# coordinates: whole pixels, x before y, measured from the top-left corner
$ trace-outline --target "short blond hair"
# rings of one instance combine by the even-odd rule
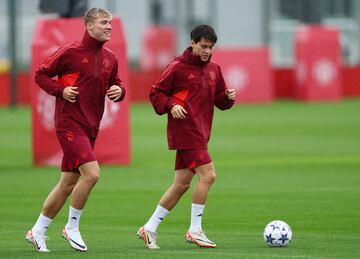
[[[84,21],[85,25],[88,23],[93,23],[97,18],[101,16],[104,17],[111,19],[112,19],[112,14],[108,11],[104,9],[100,8],[92,8],[87,11],[84,16]]]

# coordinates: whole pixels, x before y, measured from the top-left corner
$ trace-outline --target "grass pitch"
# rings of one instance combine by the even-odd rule
[[[148,251],[141,241],[136,239],[136,231],[151,215],[161,196],[171,183],[173,175],[174,153],[167,150],[165,131],[166,118],[157,116],[148,104],[134,105],[131,110],[132,144],[133,163],[127,167],[102,166],[102,175],[89,200],[81,220],[81,231],[90,251],[83,254],[74,252],[61,237],[61,231],[67,219],[68,202],[49,228],[47,234],[50,238],[47,243],[51,254],[37,254],[31,246],[24,241],[25,234],[39,215],[43,201],[59,178],[58,168],[34,168],[31,164],[30,108],[0,109],[0,235],[0,258],[81,258],[183,258],[187,257],[208,258],[360,258],[360,100],[348,100],[337,103],[317,103],[277,102],[266,105],[238,105],[231,110],[215,114],[210,150],[217,170],[217,181],[212,189],[204,212],[203,225],[209,237],[217,243],[217,249],[201,249],[185,243],[184,236],[189,225],[191,192],[187,193],[158,229],[158,243],[162,249],[158,251]],[[264,226],[273,219],[285,220],[292,228],[293,240],[288,248],[270,248],[264,243],[262,235]]]

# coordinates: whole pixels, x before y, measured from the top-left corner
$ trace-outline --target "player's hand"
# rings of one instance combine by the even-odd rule
[[[225,92],[226,95],[229,100],[235,100],[236,96],[236,92],[235,89],[227,89]]]
[[[178,119],[185,119],[186,117],[187,111],[180,105],[177,104],[173,106],[171,110],[171,115],[172,113],[173,118]]]
[[[117,85],[113,85],[107,90],[106,95],[111,99],[109,100],[115,101],[119,99],[122,95],[122,90],[120,86]]]
[[[68,86],[64,88],[63,93],[63,98],[68,101],[72,103],[74,103],[76,100],[76,98],[79,93],[79,92],[75,91],[79,88],[77,87],[72,86]]]

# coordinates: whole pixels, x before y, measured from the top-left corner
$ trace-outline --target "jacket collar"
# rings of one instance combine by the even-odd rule
[[[192,52],[192,48],[191,46],[187,48],[179,58],[181,60],[187,63],[196,65],[201,66],[203,66],[209,63],[211,59],[211,55],[207,61],[202,61],[200,57],[201,56],[195,55]]]
[[[85,31],[82,42],[84,46],[95,49],[101,49],[105,42],[101,42],[94,38],[90,36],[88,32],[86,31]]]

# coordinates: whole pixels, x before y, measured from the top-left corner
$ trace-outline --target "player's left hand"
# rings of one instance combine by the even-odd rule
[[[107,90],[106,95],[111,99],[109,100],[115,101],[119,99],[122,95],[122,90],[120,86],[117,85],[113,85]]]
[[[236,92],[235,89],[227,89],[225,92],[226,95],[229,100],[235,100],[236,96]]]

